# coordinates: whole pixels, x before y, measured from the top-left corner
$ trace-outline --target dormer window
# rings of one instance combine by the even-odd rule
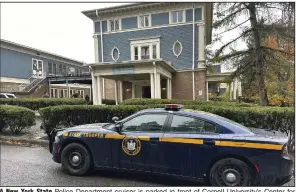
[[[111,19],[113,20],[109,20],[108,23],[109,31],[112,31],[110,32],[114,31],[118,31],[120,28],[120,20],[118,19]]]
[[[138,22],[139,28],[150,27],[151,22],[150,15],[141,15],[143,16],[139,16],[139,24]]]
[[[134,40],[131,43],[131,60],[147,60],[160,59],[160,41],[157,37],[156,39]]]

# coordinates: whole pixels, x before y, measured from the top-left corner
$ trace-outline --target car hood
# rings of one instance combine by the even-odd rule
[[[101,128],[105,125],[109,124],[111,123],[95,123],[93,124],[88,124],[80,125],[68,128],[64,128],[63,131],[72,132],[103,132],[101,131],[107,132],[105,131],[110,132],[106,129]]]

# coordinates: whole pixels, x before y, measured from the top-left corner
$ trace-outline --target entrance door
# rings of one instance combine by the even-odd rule
[[[149,86],[142,86],[142,98],[151,98],[151,87]]]
[[[41,60],[33,59],[32,69],[33,71],[33,77],[38,78],[43,78],[43,61]]]

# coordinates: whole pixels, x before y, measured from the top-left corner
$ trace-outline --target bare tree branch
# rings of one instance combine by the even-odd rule
[[[247,8],[242,8],[238,9],[239,10],[233,12],[227,16],[222,19],[218,21],[213,24],[213,28],[217,28],[220,27],[224,22],[225,24],[225,20],[233,20],[233,19],[236,15],[237,14],[246,9]]]
[[[261,48],[271,50],[273,51],[282,53],[288,55],[293,56],[294,54],[287,52],[286,51],[273,48],[264,46],[261,46]]]
[[[224,33],[232,30],[244,24],[250,20],[248,18],[247,20],[233,27],[218,34],[216,35],[220,35]]]

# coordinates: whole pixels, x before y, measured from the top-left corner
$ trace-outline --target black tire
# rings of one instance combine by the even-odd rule
[[[70,174],[70,175],[81,176],[88,174],[93,168],[93,163],[91,155],[86,148],[82,145],[78,143],[70,143],[62,150],[61,159],[62,168]],[[78,156],[78,162],[73,162],[73,156],[74,157],[76,161]]]
[[[251,186],[252,184],[252,180],[251,171],[248,165],[242,161],[234,158],[226,158],[218,161],[213,165],[210,171],[209,177],[209,181],[212,186]]]

